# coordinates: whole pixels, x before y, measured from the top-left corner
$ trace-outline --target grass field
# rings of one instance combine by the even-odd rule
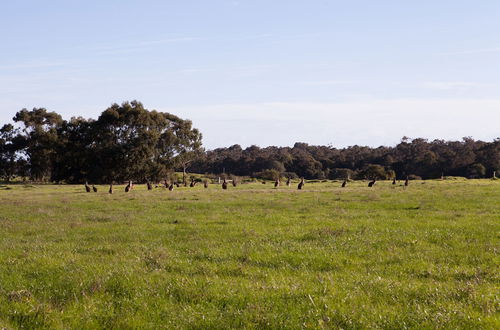
[[[297,192],[296,187],[274,189],[271,184],[246,184],[224,191],[218,186],[147,191],[144,185],[128,194],[123,192],[123,187],[115,187],[115,195],[109,195],[104,185],[98,193],[85,193],[82,186],[30,186],[16,185],[0,187],[0,328],[190,328],[385,328],[439,328],[500,329],[500,180],[413,181],[407,189],[383,181],[369,189],[364,182],[354,182],[342,190],[339,182],[305,184],[305,190]]]

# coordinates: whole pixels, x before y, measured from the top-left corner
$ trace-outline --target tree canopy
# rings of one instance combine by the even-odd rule
[[[462,176],[472,178],[491,177],[495,171],[500,174],[500,138],[491,142],[477,141],[467,137],[459,141],[412,139],[405,137],[394,147],[377,147],[355,146],[339,149],[329,146],[313,146],[306,143],[297,143],[292,147],[265,147],[251,146],[244,149],[238,145],[206,151],[202,147],[202,136],[189,120],[182,119],[172,114],[147,109],[138,101],[110,105],[96,120],[77,117],[65,120],[58,114],[42,108],[22,109],[13,118],[14,123],[5,124],[0,129],[0,177],[7,182],[16,176],[37,181],[79,183],[85,182],[102,183],[133,181],[159,181],[167,178],[171,172],[176,171],[216,174],[223,173],[272,179],[283,177],[315,179],[333,179],[356,178],[360,179],[419,178],[438,178],[442,176]]]
[[[393,147],[387,147],[383,146],[375,148],[360,146],[355,146],[339,149],[328,146],[313,146],[303,143],[297,143],[292,147],[273,147],[261,148],[254,146],[243,149],[238,145],[207,151],[204,156],[192,164],[192,171],[203,173],[220,173],[224,168],[226,172],[242,176],[262,176],[269,177],[270,170],[278,172],[284,177],[304,177],[310,179],[342,179],[346,178],[361,179],[387,179],[394,178],[403,179],[407,177],[428,179],[439,178],[443,175],[450,176],[460,176],[472,178],[491,177],[494,171],[500,173],[500,138],[490,142],[476,141],[468,137],[458,141],[447,141],[439,140],[429,141],[419,138],[415,139],[403,138],[400,143]]]
[[[68,121],[63,120],[60,115],[42,108],[35,108],[31,111],[24,109],[18,112],[12,120],[20,126],[17,130],[11,125],[5,125],[0,132],[0,144],[2,175],[7,180],[14,175],[8,173],[8,162],[24,160],[27,165],[27,175],[33,180],[39,181],[72,182],[106,182],[130,180],[142,181],[159,180],[189,159],[192,155],[201,151],[201,133],[192,127],[192,122],[168,113],[147,110],[138,100],[112,105],[101,114],[97,120],[80,118],[72,118]]]

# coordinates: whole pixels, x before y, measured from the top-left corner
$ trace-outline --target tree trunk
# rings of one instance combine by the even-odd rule
[[[186,167],[187,167],[185,163],[183,166],[183,185],[185,186],[187,185],[186,178]]]

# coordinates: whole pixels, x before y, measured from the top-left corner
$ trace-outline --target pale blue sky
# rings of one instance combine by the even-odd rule
[[[0,2],[0,122],[8,122],[20,108],[45,107],[68,118],[78,115],[95,118],[112,103],[135,99],[140,100],[147,108],[168,111],[189,119],[204,133],[204,143],[207,148],[232,145],[291,145],[297,141],[338,146],[357,144],[376,145],[397,143],[402,136],[453,139],[469,136],[489,140],[500,136],[500,0],[339,1],[291,0],[211,0],[185,1],[79,0],[39,1],[18,0]]]

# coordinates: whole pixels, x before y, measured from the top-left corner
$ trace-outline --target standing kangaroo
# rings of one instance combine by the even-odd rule
[[[126,193],[130,192],[131,188],[132,190],[132,181],[129,181],[129,182],[125,188],[125,192],[128,192]]]
[[[301,180],[298,185],[298,190],[302,190],[302,189],[304,186],[305,185],[304,178],[301,178]]]

